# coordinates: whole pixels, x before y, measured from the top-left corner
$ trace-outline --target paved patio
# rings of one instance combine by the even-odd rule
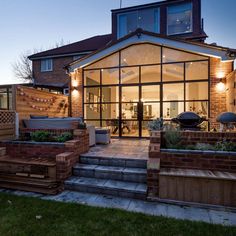
[[[148,152],[149,140],[145,139],[112,139],[110,144],[106,145],[97,145],[93,147],[91,147],[89,151],[86,155],[91,156],[104,157],[119,158],[136,159],[140,159],[147,160],[148,158]]]
[[[50,200],[54,201],[63,202],[83,204],[91,206],[101,207],[114,208],[120,209],[132,212],[137,212],[155,216],[161,216],[174,218],[182,220],[199,221],[214,224],[219,224],[227,226],[236,226],[236,210],[231,210],[223,208],[215,209],[210,209],[192,206],[182,206],[178,205],[155,202],[149,202],[145,201],[126,198],[115,197],[104,195],[85,193],[76,192],[70,191],[65,191],[55,196],[49,196],[41,194],[25,192],[21,191],[16,191],[0,189],[0,192],[4,192],[20,196],[36,197],[45,200]]]

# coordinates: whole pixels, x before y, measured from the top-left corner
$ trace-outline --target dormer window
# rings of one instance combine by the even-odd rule
[[[137,28],[141,28],[146,31],[158,33],[160,32],[160,13],[159,8],[153,8],[151,9],[145,9],[118,14],[118,38],[124,37],[126,35],[130,33],[135,31]]]
[[[187,33],[191,33],[193,29],[192,10],[192,3],[185,3],[187,4],[183,4],[171,6],[170,5],[167,9],[167,34],[169,35],[182,34]]]

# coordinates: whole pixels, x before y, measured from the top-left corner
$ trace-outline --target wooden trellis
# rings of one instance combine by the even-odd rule
[[[10,111],[0,110],[0,140],[10,140],[15,138],[15,129],[16,117],[16,113],[14,111]]]

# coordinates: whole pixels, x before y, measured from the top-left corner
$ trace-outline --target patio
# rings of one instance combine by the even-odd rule
[[[136,159],[148,160],[148,152],[149,140],[145,139],[111,139],[111,143],[108,145],[97,145],[93,147],[91,147],[89,151],[86,155],[100,157],[115,158]]]

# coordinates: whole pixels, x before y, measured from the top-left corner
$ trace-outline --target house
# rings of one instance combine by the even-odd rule
[[[77,55],[84,56],[66,65],[67,73],[70,78],[70,95],[71,107],[70,112],[72,116],[83,116],[87,123],[100,127],[111,127],[113,136],[124,137],[149,137],[147,123],[151,120],[161,117],[168,121],[185,111],[192,111],[207,119],[203,125],[203,129],[207,130],[218,127],[216,120],[218,114],[227,110],[232,96],[228,96],[228,91],[225,87],[228,81],[234,82],[234,62],[236,54],[234,49],[219,46],[214,44],[210,45],[204,42],[207,36],[203,28],[203,22],[201,18],[201,0],[171,0],[121,9],[112,10],[112,32],[97,48],[88,47],[85,39],[84,51],[76,51]],[[56,63],[55,52],[66,50],[72,46],[70,45],[44,52],[40,55],[29,57],[33,60],[34,68],[35,82],[39,81],[40,70],[35,68],[35,63],[40,68],[49,67]],[[56,82],[57,76],[47,77],[45,71],[45,81]],[[52,60],[44,66],[45,60]],[[42,76],[41,83],[45,83]],[[66,56],[61,53],[56,55]],[[80,45],[81,41],[75,44]]]
[[[68,93],[68,85],[69,77],[66,73],[64,67],[73,61],[91,53],[104,46],[111,41],[111,34],[105,35],[97,36],[77,42],[67,45],[53,49],[42,52],[29,56],[29,58],[32,62],[34,85],[36,87],[57,91]]]
[[[134,31],[138,28],[141,28],[147,31],[183,38],[189,40],[203,42],[207,36],[204,31],[201,16],[200,0],[193,0],[191,4],[179,5],[179,2],[190,2],[188,1],[175,1],[166,1],[115,10],[112,11],[112,34],[95,36],[84,40],[60,47],[42,52],[29,56],[29,59],[32,60],[33,66],[33,75],[35,87],[45,88],[54,90],[67,92],[68,88],[68,76],[63,68],[65,66],[73,61],[104,47],[108,44]],[[173,25],[176,17],[181,21],[186,20],[184,24]],[[169,15],[171,11],[176,11],[167,17],[167,12],[169,8]],[[179,15],[178,11],[185,11],[184,15]],[[172,4],[177,4],[178,7],[171,8]]]

